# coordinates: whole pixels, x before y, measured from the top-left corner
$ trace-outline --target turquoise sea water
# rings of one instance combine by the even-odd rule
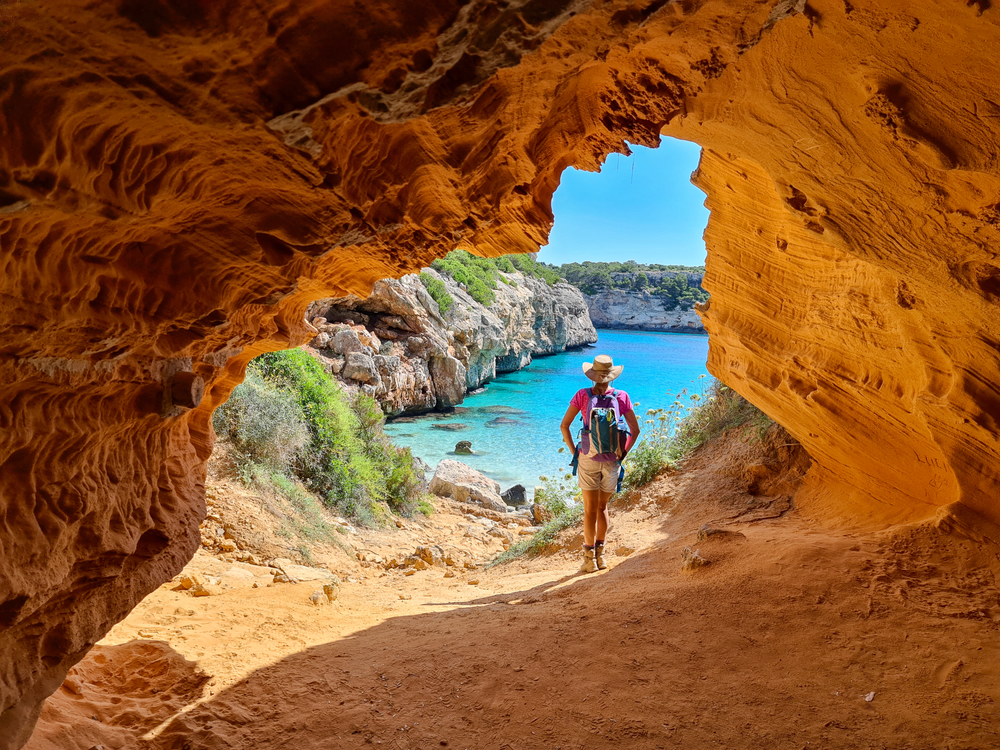
[[[519,482],[529,488],[539,484],[538,476],[551,475],[568,466],[570,458],[557,450],[563,445],[559,425],[573,393],[591,383],[582,373],[582,363],[603,352],[626,367],[614,386],[629,392],[641,421],[646,409],[669,406],[678,391],[700,392],[706,381],[698,377],[707,373],[708,337],[703,335],[612,331],[600,329],[597,346],[538,359],[521,371],[500,376],[486,386],[485,391],[469,396],[452,412],[397,418],[386,425],[386,431],[397,445],[407,448],[434,468],[441,459],[450,458],[462,461],[498,481],[504,489]],[[477,455],[455,456],[453,447],[461,440],[470,440]],[[466,425],[454,431],[441,429],[435,425]],[[577,416],[574,434],[581,424]]]

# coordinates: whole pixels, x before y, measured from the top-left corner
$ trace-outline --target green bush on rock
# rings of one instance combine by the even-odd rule
[[[438,305],[441,314],[446,313],[452,306],[454,301],[452,296],[448,292],[444,283],[430,274],[422,271],[419,278],[422,284],[430,295]]]

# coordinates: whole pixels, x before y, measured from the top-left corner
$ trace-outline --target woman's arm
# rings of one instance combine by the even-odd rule
[[[573,440],[570,428],[575,418],[580,412],[579,408],[571,404],[567,409],[561,423],[561,429],[565,443],[571,452],[576,452],[576,446]]]
[[[634,446],[640,433],[640,427],[633,409],[631,410],[624,415],[627,423],[630,429],[630,436],[626,445],[626,454]]]

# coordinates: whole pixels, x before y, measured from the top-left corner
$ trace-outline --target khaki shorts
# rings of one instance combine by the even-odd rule
[[[620,469],[620,462],[598,462],[584,455],[580,455],[578,461],[578,482],[581,490],[601,490],[608,493],[615,493],[617,486]]]

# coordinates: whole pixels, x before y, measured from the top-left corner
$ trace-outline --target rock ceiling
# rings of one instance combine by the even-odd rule
[[[67,669],[143,596],[175,573],[193,553],[202,516],[204,465],[212,449],[211,417],[257,352],[298,344],[311,334],[302,314],[311,299],[367,291],[377,279],[413,271],[459,244],[487,254],[536,250],[551,226],[550,199],[566,166],[597,169],[606,154],[657,143],[660,133],[694,141],[706,148],[694,182],[708,194],[710,369],[785,425],[815,459],[798,506],[831,524],[883,524],[939,517],[968,533],[996,539],[1000,482],[1000,164],[999,10],[988,1],[610,0],[399,0],[391,3],[120,0],[116,3],[53,0],[0,6],[0,428],[0,748],[18,748]]]

